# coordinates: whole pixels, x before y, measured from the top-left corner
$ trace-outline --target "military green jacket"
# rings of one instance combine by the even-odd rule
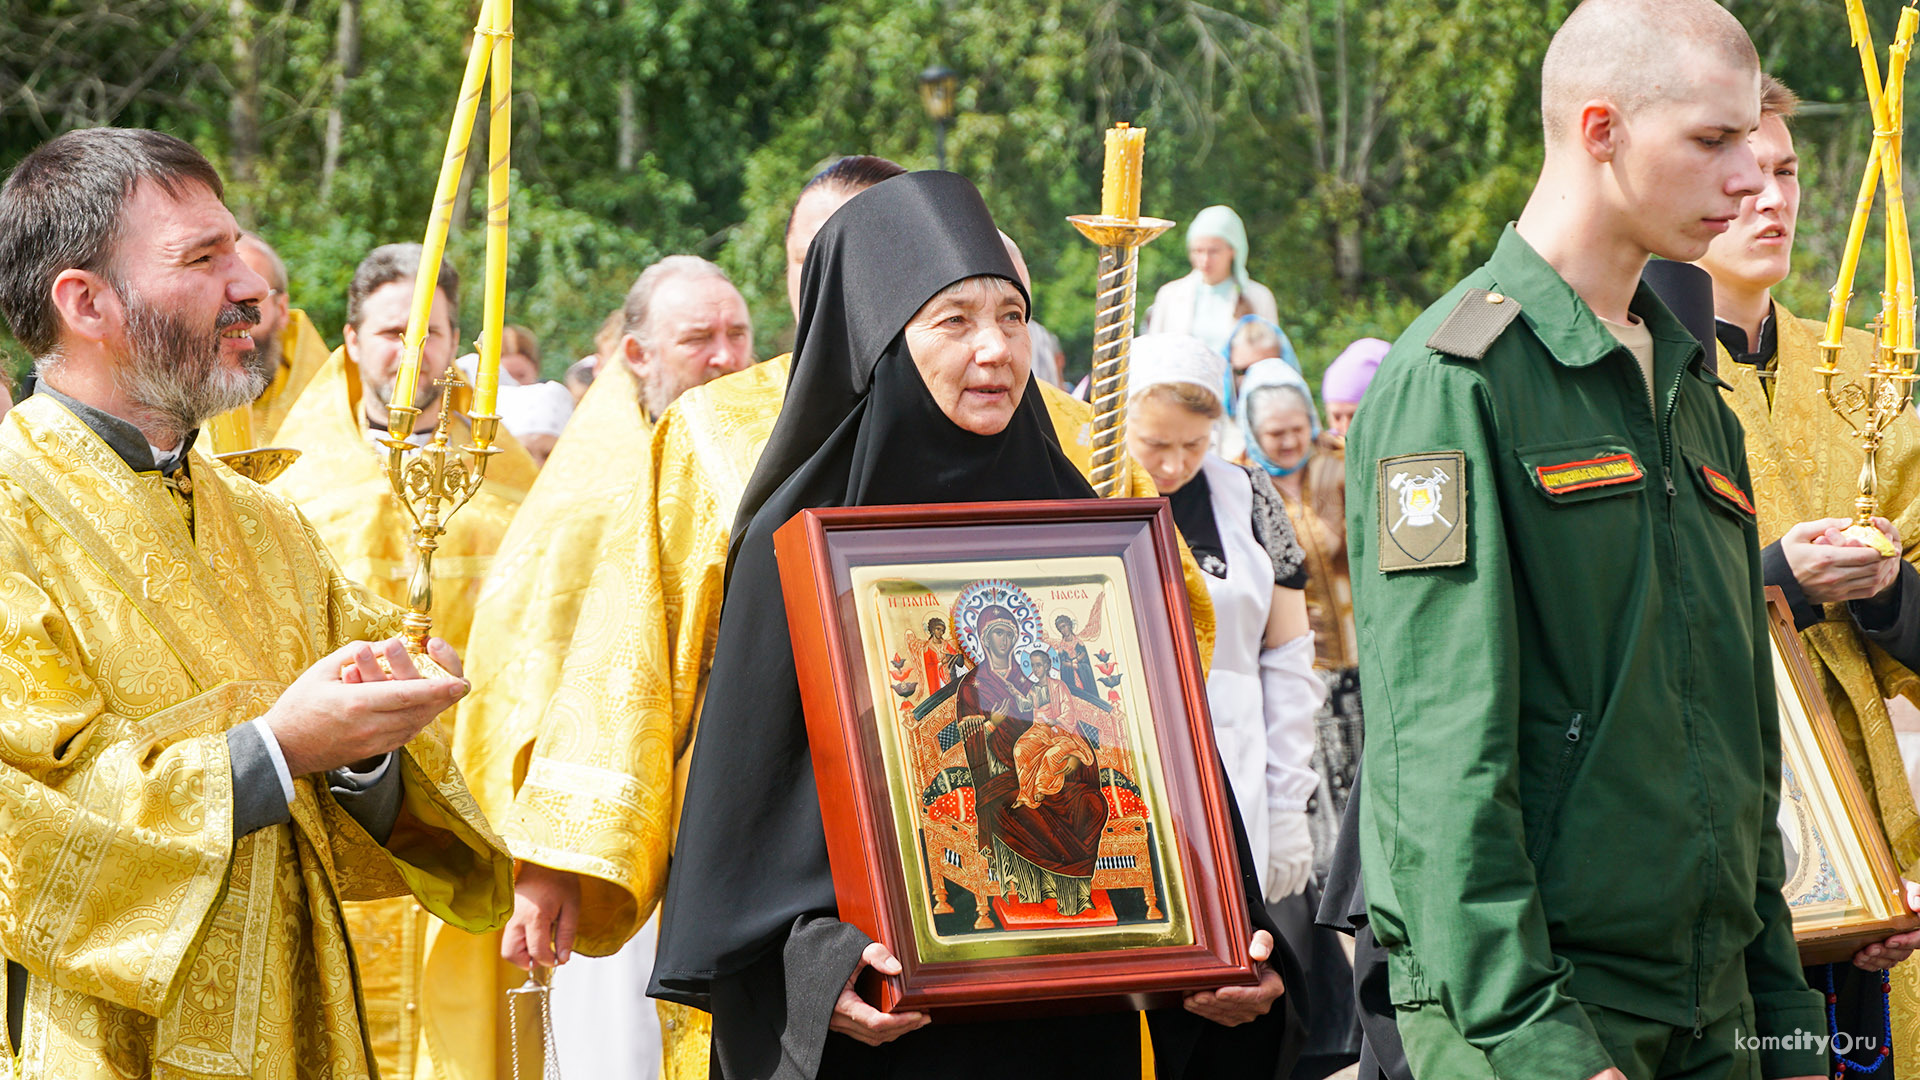
[[[1780,747],[1757,538],[1741,430],[1692,336],[1644,286],[1631,306],[1655,337],[1654,408],[1640,366],[1556,272],[1510,226],[1490,261],[1430,309],[1399,339],[1369,390],[1348,442],[1349,546],[1366,715],[1361,828],[1365,890],[1396,1003],[1436,1002],[1502,1077],[1585,1078],[1611,1065],[1579,1001],[1694,1030],[1752,1002],[1755,1036],[1826,1032],[1822,998],[1805,987],[1781,890],[1785,863],[1777,823]],[[1762,1052],[1766,1076],[1825,1074],[1824,1056],[1813,1047]]]

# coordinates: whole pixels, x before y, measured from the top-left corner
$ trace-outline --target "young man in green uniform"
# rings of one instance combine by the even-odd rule
[[[1349,529],[1367,723],[1360,838],[1372,927],[1389,954],[1390,986],[1410,1065],[1421,1080],[1485,1077],[1579,1080],[1809,1076],[1824,1071],[1822,999],[1805,987],[1782,894],[1783,854],[1776,823],[1780,761],[1758,546],[1740,425],[1720,399],[1698,343],[1638,279],[1650,255],[1695,260],[1761,184],[1748,136],[1760,122],[1758,58],[1740,25],[1712,0],[1586,0],[1556,34],[1542,73],[1546,160],[1532,199],[1489,260],[1411,326],[1380,371],[1349,437]]]

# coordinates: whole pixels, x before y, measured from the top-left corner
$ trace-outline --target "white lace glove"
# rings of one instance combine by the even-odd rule
[[[1270,812],[1265,900],[1275,903],[1304,890],[1311,876],[1314,852],[1306,811]]]

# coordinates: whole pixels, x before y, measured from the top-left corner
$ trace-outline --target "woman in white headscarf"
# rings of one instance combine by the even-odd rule
[[[1126,438],[1129,452],[1145,467],[1172,508],[1177,527],[1203,572],[1216,613],[1216,642],[1207,689],[1216,742],[1246,827],[1268,912],[1298,959],[1315,1011],[1297,1076],[1330,1074],[1358,1059],[1358,1035],[1351,1008],[1352,970],[1335,932],[1312,925],[1319,898],[1313,879],[1315,848],[1307,808],[1321,781],[1314,770],[1315,720],[1324,700],[1324,684],[1314,670],[1314,644],[1303,591],[1309,576],[1287,512],[1264,473],[1228,462],[1207,450],[1214,422],[1222,416],[1226,357],[1191,336],[1144,335],[1133,343]]]
[[[1277,305],[1270,289],[1248,277],[1247,265],[1249,248],[1246,229],[1242,220],[1229,206],[1216,205],[1199,212],[1188,230],[1187,243],[1191,273],[1160,287],[1146,316],[1145,333],[1195,336],[1223,357],[1240,318],[1252,314],[1273,323],[1278,323]]]
[[[1340,819],[1350,793],[1361,750],[1362,721],[1352,600],[1346,541],[1344,462],[1337,440],[1324,437],[1311,389],[1299,372],[1278,358],[1252,364],[1243,378],[1237,412],[1246,458],[1269,478],[1282,499],[1305,555],[1309,583],[1304,594],[1316,643],[1315,666],[1327,687],[1327,703],[1318,717],[1314,767],[1320,779],[1319,797],[1310,816],[1319,852],[1315,877],[1324,882]]]
[[[1148,470],[1161,494],[1169,498],[1177,526],[1206,577],[1216,616],[1216,641],[1208,693],[1217,742],[1247,829],[1262,887],[1270,904],[1302,892],[1309,878],[1314,854],[1305,811],[1318,781],[1311,768],[1314,717],[1324,688],[1313,672],[1313,641],[1306,612],[1304,557],[1278,497],[1264,478],[1208,452],[1213,422],[1222,415],[1223,356],[1191,336],[1145,335],[1135,341],[1132,352],[1126,439],[1129,452]]]

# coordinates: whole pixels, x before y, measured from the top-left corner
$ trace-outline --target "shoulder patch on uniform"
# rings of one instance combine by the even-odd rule
[[[1456,566],[1467,563],[1468,495],[1463,451],[1439,451],[1382,458],[1377,463],[1379,571],[1384,572]]]
[[[1469,289],[1427,341],[1427,347],[1435,351],[1466,359],[1479,360],[1484,358],[1489,348],[1519,315],[1521,310],[1519,302],[1503,294],[1479,288]]]

